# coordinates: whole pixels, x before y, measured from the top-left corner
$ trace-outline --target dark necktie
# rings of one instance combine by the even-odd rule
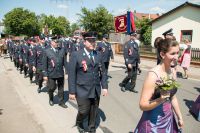
[[[93,53],[94,52],[90,52],[89,55],[90,55],[90,59],[92,63],[93,64],[94,64]]]

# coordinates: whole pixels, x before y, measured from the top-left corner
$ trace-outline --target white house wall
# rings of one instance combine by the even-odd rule
[[[192,40],[192,47],[195,48],[200,48],[200,8],[193,7],[189,6],[186,6],[186,7],[179,9],[172,13],[164,17],[159,20],[155,21],[152,25],[152,47],[156,37],[163,37],[162,34],[162,33],[171,28],[173,28],[173,31],[174,35],[179,42],[180,42],[181,32],[181,30],[191,30],[193,31]]]

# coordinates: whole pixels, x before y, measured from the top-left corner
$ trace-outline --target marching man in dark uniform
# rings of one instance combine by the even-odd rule
[[[14,45],[13,48],[13,54],[14,64],[16,68],[17,66],[17,71],[19,67],[19,63],[20,51],[20,41],[18,40],[16,40]]]
[[[95,126],[96,122],[96,117],[100,99],[101,89],[103,89],[103,96],[106,96],[108,92],[107,75],[104,64],[103,63],[102,56],[100,52],[94,50],[96,42],[95,41],[96,37],[96,33],[94,32],[88,32],[83,34],[85,48],[79,51],[75,52],[73,52],[70,59],[69,74],[68,78],[69,86],[69,97],[72,101],[76,99],[78,106],[78,112],[76,120],[76,125],[79,131],[79,132],[84,133],[85,131],[83,125],[83,121],[88,115],[88,129],[90,133],[95,133],[96,131]],[[100,73],[102,74],[101,77],[103,78],[100,78]]]
[[[114,60],[113,52],[111,46],[112,45],[108,42],[107,38],[108,40],[108,36],[106,33],[104,36],[103,34],[103,38],[102,41],[97,44],[96,50],[101,52],[102,54],[103,63],[104,63],[107,73],[108,73],[109,64],[110,58],[113,60]]]
[[[32,44],[28,47],[27,58],[28,67],[29,69],[29,73],[30,83],[34,82],[32,81],[34,72],[36,72],[35,62],[36,56],[35,45],[36,47],[36,42],[35,38],[31,38],[33,39],[30,39],[30,44]]]
[[[171,27],[170,29],[166,31],[162,34],[164,37],[164,38],[168,38],[173,39],[173,29]]]
[[[71,45],[71,53],[75,51],[78,51],[84,48],[84,45],[81,41],[79,37],[75,37],[74,39],[75,39]]]
[[[57,86],[58,88],[59,106],[64,107],[62,108],[67,108],[67,105],[65,105],[64,100],[64,67],[67,74],[67,64],[66,60],[65,51],[63,48],[58,47],[58,41],[56,36],[54,37],[52,37],[51,43],[51,47],[45,50],[42,63],[43,63],[43,78],[46,82],[47,80],[47,85],[49,93],[49,102],[50,106],[53,106],[54,104],[53,99],[54,95],[53,94]]]
[[[12,39],[11,37],[8,41],[8,49],[10,60],[13,61],[13,50],[14,44],[12,40]]]
[[[37,90],[39,94],[41,91],[43,80],[43,75],[42,71],[43,67],[43,63],[42,61],[45,48],[44,46],[45,44],[45,40],[44,40],[45,38],[41,36],[40,36],[39,40],[39,44],[37,45],[35,49],[36,51],[36,58],[35,62],[36,72],[36,78],[38,86],[38,90]]]
[[[166,31],[162,34],[166,40],[167,37],[168,38],[173,39],[173,29],[171,27],[170,29]],[[161,62],[160,55],[159,55],[160,53],[157,48],[157,64],[160,64]],[[158,41],[158,40],[157,39],[157,41]]]
[[[124,79],[119,85],[120,86],[122,91],[123,91],[127,90],[125,88],[127,84],[129,81],[130,79],[131,81],[130,91],[135,92],[133,93],[137,93],[139,92],[135,90],[135,88],[137,76],[138,63],[140,63],[140,59],[139,50],[138,44],[135,41],[137,34],[136,32],[132,32],[131,34],[130,32],[130,39],[129,41],[125,43],[124,48],[124,54],[125,64],[127,68],[128,74]]]
[[[24,72],[24,76],[26,79],[27,75],[28,67],[27,59],[28,49],[29,47],[26,41],[27,41],[27,38],[26,38],[21,46],[21,53],[23,68]]]

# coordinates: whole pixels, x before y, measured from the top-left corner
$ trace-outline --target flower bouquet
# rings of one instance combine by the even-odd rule
[[[176,80],[169,78],[160,78],[160,79],[156,81],[156,86],[157,84],[156,89],[160,89],[161,94],[165,94],[170,93],[171,90],[173,89],[177,89],[181,86],[180,85]],[[169,100],[168,98],[167,100]]]

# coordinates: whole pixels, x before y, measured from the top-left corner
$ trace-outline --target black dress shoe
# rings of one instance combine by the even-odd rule
[[[124,87],[124,84],[123,83],[119,83],[120,88],[121,87]]]
[[[141,69],[138,69],[139,74],[141,74],[142,70],[141,72]]]
[[[139,92],[133,89],[130,89],[131,92],[137,93]]]
[[[80,133],[86,133],[84,129],[82,127],[78,126],[77,127],[77,128],[79,132]]]
[[[42,88],[38,87],[37,92],[40,93],[41,91],[41,89]]]
[[[121,91],[124,92],[126,91],[125,87],[121,87]]]
[[[68,108],[68,106],[66,104],[62,103],[58,105],[64,108]]]
[[[51,106],[55,105],[54,104],[52,100],[49,100],[49,105]]]

